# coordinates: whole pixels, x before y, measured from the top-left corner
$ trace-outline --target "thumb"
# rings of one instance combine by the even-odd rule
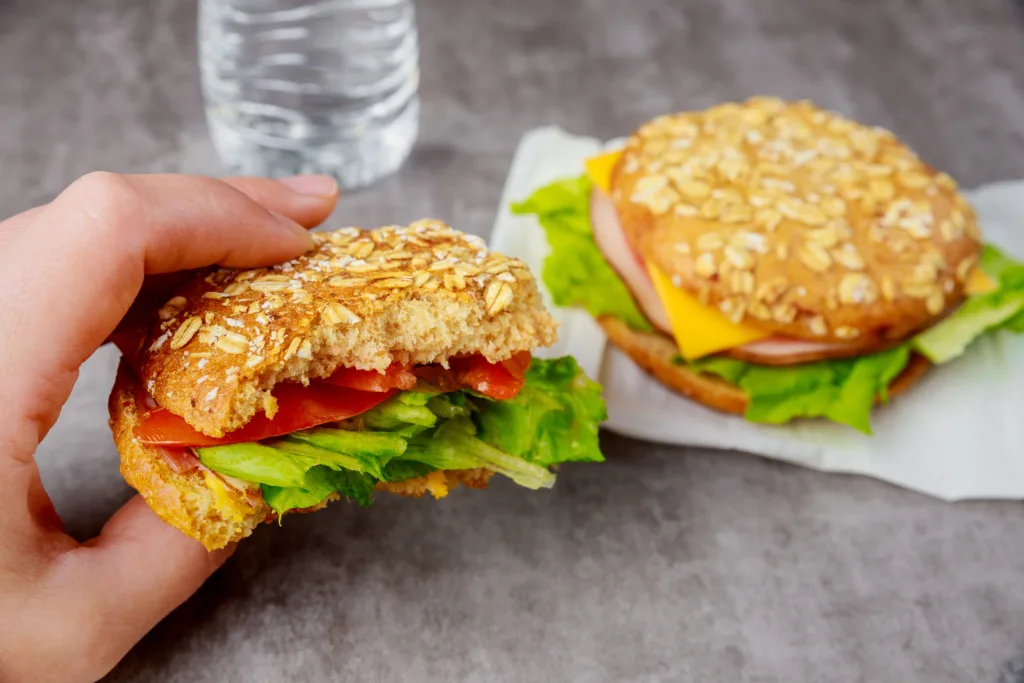
[[[209,553],[202,545],[159,519],[137,494],[107,522],[99,536],[67,554],[62,565],[66,603],[74,612],[68,615],[73,621],[78,619],[91,631],[98,629],[103,635],[98,650],[91,653],[98,668],[111,668],[157,623],[194,593],[213,572],[223,564],[234,551],[235,546]]]

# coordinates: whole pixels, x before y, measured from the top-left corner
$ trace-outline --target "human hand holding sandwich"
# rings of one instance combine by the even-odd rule
[[[68,536],[42,484],[33,455],[69,397],[81,364],[116,331],[129,312],[161,301],[180,280],[173,274],[215,264],[231,267],[256,267],[294,258],[314,245],[305,230],[327,218],[337,202],[337,187],[330,178],[307,176],[277,181],[247,178],[223,180],[177,175],[126,176],[95,172],[76,181],[51,203],[0,222],[0,378],[0,402],[8,411],[0,429],[0,458],[5,458],[0,484],[0,627],[5,635],[0,648],[0,681],[92,681],[104,675],[151,627],[194,592],[230,553],[230,549],[209,553],[200,544],[162,522],[137,495],[106,523],[99,536],[82,544]]]

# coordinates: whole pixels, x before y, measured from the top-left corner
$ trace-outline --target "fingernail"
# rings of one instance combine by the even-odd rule
[[[338,190],[338,186],[335,179],[326,175],[298,175],[279,179],[278,182],[300,194],[323,197],[333,196]]]
[[[284,215],[274,212],[270,213],[284,226],[290,231],[298,236],[300,235],[309,244],[309,248],[314,247],[314,241],[307,229],[298,223]]]

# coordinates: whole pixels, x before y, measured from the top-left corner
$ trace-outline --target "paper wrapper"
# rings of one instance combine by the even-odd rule
[[[947,500],[1024,498],[1024,335],[990,334],[974,343],[961,358],[931,371],[907,393],[873,412],[873,436],[864,435],[850,428],[820,420],[804,420],[781,426],[760,425],[707,409],[668,390],[637,368],[627,356],[608,344],[600,327],[582,310],[555,308],[548,297],[546,302],[561,324],[559,343],[539,356],[574,355],[589,375],[601,380],[610,412],[606,428],[631,437],[663,443],[745,451],[820,470],[867,475]],[[512,216],[508,206],[555,179],[582,174],[583,160],[617,144],[571,135],[550,126],[528,132],[521,141],[508,178],[492,238],[492,249],[523,259],[538,276],[549,249],[543,231],[532,216]],[[978,212],[986,239],[1018,258],[1024,257],[1024,181],[987,186],[968,194]]]

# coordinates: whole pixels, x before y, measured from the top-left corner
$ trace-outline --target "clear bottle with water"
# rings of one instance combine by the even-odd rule
[[[203,87],[210,136],[221,158],[235,173],[275,177],[304,173],[323,173],[335,176],[344,189],[360,188],[400,168],[417,139],[419,119],[419,51],[413,0],[200,0],[199,45]]]

